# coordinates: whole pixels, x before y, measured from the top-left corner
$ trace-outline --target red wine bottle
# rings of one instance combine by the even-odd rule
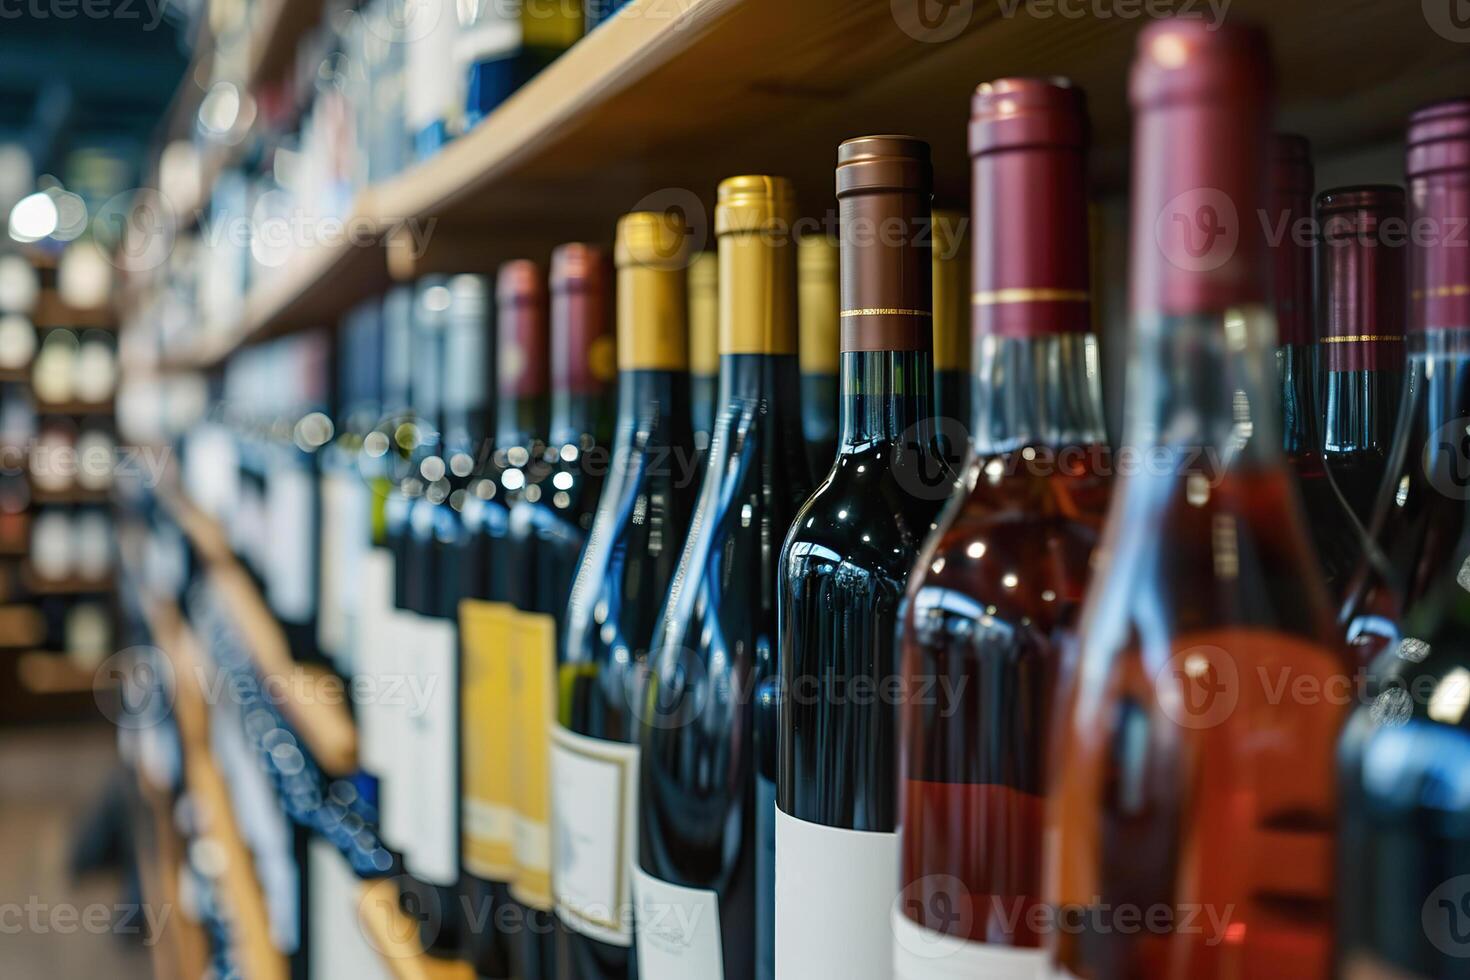
[[[928,144],[908,137],[877,136],[848,140],[838,150],[837,187],[841,226],[841,407],[838,457],[823,483],[799,511],[782,550],[778,582],[780,715],[775,823],[775,969],[778,977],[887,978],[891,971],[890,910],[896,889],[896,740],[897,620],[908,575],[954,479],[938,455],[933,432],[931,251],[929,245],[931,170]]]
[[[560,977],[623,979],[630,969],[633,940],[631,866],[638,839],[637,787],[639,759],[635,710],[641,707],[649,646],[690,519],[697,465],[691,434],[686,293],[687,233],[670,215],[639,211],[620,219],[616,243],[618,407],[610,465],[568,603],[558,667],[558,715],[551,746],[552,884],[558,921],[557,966]]]
[[[1317,197],[1317,222],[1321,236],[1319,255],[1321,311],[1320,386],[1324,404],[1323,455],[1327,470],[1364,528],[1369,524],[1386,471],[1401,402],[1404,368],[1404,334],[1407,224],[1403,189],[1393,185],[1336,188]]]
[[[1470,218],[1470,100],[1462,99],[1422,108],[1409,119],[1407,172],[1410,227],[1418,229],[1408,245],[1408,377],[1405,415],[1379,506],[1379,540],[1401,585],[1399,610],[1386,602],[1387,645],[1371,664],[1367,702],[1357,705],[1341,745],[1343,796],[1338,895],[1339,970],[1344,977],[1446,978],[1463,976],[1470,951],[1470,783],[1470,533],[1470,438],[1470,250],[1463,235]]]
[[[556,649],[574,577],[596,507],[610,439],[615,365],[611,318],[610,268],[605,251],[594,246],[570,242],[553,251],[550,272],[551,315],[550,320],[551,414],[545,451],[526,468],[526,484],[511,509],[508,547],[511,569],[511,600],[517,611],[512,621],[508,686],[514,874],[509,891],[517,909],[518,935],[511,936],[512,975],[523,980],[548,980],[555,975],[555,927],[550,877],[550,726],[555,717]]]
[[[1323,457],[1313,365],[1316,340],[1313,268],[1315,239],[1311,209],[1314,175],[1308,140],[1298,135],[1274,134],[1270,141],[1264,230],[1270,247],[1271,296],[1278,329],[1276,360],[1279,384],[1283,448],[1308,518],[1307,528],[1331,598],[1336,600],[1363,554],[1363,533],[1340,489],[1328,472]]]
[[[811,489],[798,402],[794,191],[784,178],[754,175],[728,178],[719,185],[715,220],[720,265],[719,398],[705,473],[686,542],[650,648],[650,672],[640,727],[640,841],[636,871],[638,973],[642,980],[731,979],[755,976],[757,859],[752,688],[773,666],[777,630],[775,541],[785,534]],[[681,907],[695,913],[679,917],[667,913]]]
[[[1142,32],[1130,82],[1134,121],[1131,299],[1133,343],[1124,443],[1148,461],[1119,477],[1084,607],[1077,653],[1064,664],[1044,831],[1043,899],[1055,916],[1041,923],[1058,973],[1090,980],[1224,980],[1228,978],[1327,978],[1331,967],[1334,822],[1337,799],[1333,751],[1346,709],[1339,698],[1297,696],[1304,687],[1327,692],[1350,680],[1282,447],[1271,358],[1278,342],[1267,295],[1266,236],[1258,217],[1265,191],[1272,69],[1264,34],[1238,21],[1218,27],[1180,18],[1156,22]]]
[[[1004,79],[980,86],[974,98],[970,131],[975,206],[973,315],[976,392],[968,457],[959,486],[921,554],[909,583],[901,636],[904,690],[933,693],[904,701],[900,735],[900,900],[894,911],[894,974],[906,979],[1020,974],[1044,965],[1041,938],[1030,926],[1040,894],[1042,810],[1049,771],[1047,731],[1062,653],[1075,630],[1091,559],[1106,508],[1109,481],[1099,475],[1106,443],[1091,323],[1086,175],[1087,121],[1082,93],[1064,80]]]

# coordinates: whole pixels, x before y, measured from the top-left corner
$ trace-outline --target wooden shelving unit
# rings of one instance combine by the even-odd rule
[[[226,603],[265,686],[283,697],[282,712],[322,769],[332,776],[350,776],[357,767],[357,729],[346,706],[347,693],[335,675],[293,661],[285,635],[257,587],[233,553],[224,532],[215,521],[177,492],[168,492],[162,498],[189,540],[210,565],[209,575]]]
[[[1066,73],[1088,92],[1095,131],[1095,169],[1102,185],[1120,188],[1126,165],[1128,129],[1126,76],[1140,22],[1136,19],[1043,17],[977,4],[956,36],[941,42],[921,40],[922,30],[901,27],[888,0],[636,0],[512,96],[476,129],[419,166],[358,196],[352,226],[377,230],[370,243],[311,247],[248,299],[242,318],[224,341],[188,359],[194,367],[212,367],[244,343],[331,321],[390,280],[435,271],[488,269],[514,256],[542,257],[561,240],[608,241],[618,215],[640,204],[710,206],[718,179],[736,172],[776,172],[794,179],[805,214],[820,215],[832,207],[831,173],[838,141],[863,132],[910,131],[933,143],[939,199],[962,199],[969,178],[965,145],[969,98],[977,82],[1006,75]],[[1228,14],[1269,26],[1281,68],[1281,125],[1310,135],[1319,152],[1399,138],[1406,113],[1422,102],[1470,88],[1470,62],[1461,46],[1434,33],[1418,14],[1368,0],[1296,2],[1236,0]]]
[[[474,980],[474,970],[468,963],[435,958],[425,952],[420,941],[417,923],[405,916],[400,908],[398,887],[392,879],[385,879],[363,885],[358,910],[359,921],[371,947],[378,952],[384,965],[396,980]]]

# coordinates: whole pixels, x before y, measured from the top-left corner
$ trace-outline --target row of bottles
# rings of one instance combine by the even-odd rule
[[[1088,116],[1082,92],[1063,79],[1004,79],[979,86],[969,127],[974,216],[933,210],[929,146],[902,135],[853,138],[837,150],[839,240],[790,238],[799,203],[782,177],[732,176],[717,189],[714,254],[695,255],[681,222],[644,211],[620,219],[612,255],[580,242],[486,275],[430,276],[358,308],[338,332],[335,420],[325,416],[326,339],[313,334],[243,352],[226,375],[230,427],[194,441],[185,462],[261,577],[299,657],[326,659],[355,680],[362,766],[404,902],[433,954],[468,957],[481,977],[1142,977],[1329,976],[1336,968],[1454,976],[1454,927],[1421,924],[1421,909],[1454,874],[1465,809],[1454,767],[1465,731],[1463,482],[1467,263],[1452,230],[1470,216],[1470,112],[1462,100],[1422,110],[1409,123],[1409,185],[1315,190],[1305,141],[1270,134],[1273,71],[1264,38],[1251,27],[1176,20],[1143,31],[1131,81],[1134,139],[1129,384],[1122,444],[1108,445],[1099,388],[1087,193]],[[216,472],[239,472],[239,487],[209,488]],[[1441,236],[1390,235],[1418,221]]]

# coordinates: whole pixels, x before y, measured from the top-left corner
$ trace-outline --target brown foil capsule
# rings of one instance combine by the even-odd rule
[[[1092,330],[1086,173],[1087,119],[1084,94],[1065,79],[1008,78],[982,84],[973,96],[970,129],[974,212],[986,219],[974,221],[972,326],[975,336],[1026,337]]]
[[[1314,175],[1308,140],[1298,135],[1274,134],[1271,140],[1269,158],[1266,223],[1267,241],[1271,252],[1272,294],[1280,345],[1309,345],[1314,339],[1314,316],[1312,306],[1312,231],[1303,225],[1310,220]]]
[[[497,279],[497,375],[501,394],[517,398],[544,395],[548,388],[547,294],[540,267],[531,260],[515,260],[501,265]]]
[[[566,243],[552,252],[550,277],[552,346],[551,351],[553,385],[559,390],[580,394],[594,394],[604,391],[616,374],[615,347],[611,326],[609,261],[605,249],[582,243]]]
[[[1263,303],[1265,237],[1258,217],[1264,201],[1265,157],[1273,91],[1273,74],[1267,40],[1258,29],[1235,21],[1215,27],[1202,20],[1176,19],[1157,21],[1142,30],[1130,80],[1130,95],[1135,114],[1131,307],[1135,315],[1183,315],[1218,312],[1233,306]]]
[[[1425,243],[1409,248],[1410,330],[1470,328],[1470,234],[1466,231],[1470,213],[1470,99],[1464,98],[1433,104],[1414,113],[1409,119],[1407,165],[1411,225],[1416,239]]]
[[[1405,285],[1407,272],[1405,194],[1398,186],[1382,185],[1331,189],[1317,197],[1317,222],[1323,234],[1318,263],[1321,271],[1322,338],[1324,357],[1328,371],[1401,370],[1404,356]]]
[[[932,350],[932,275],[929,230],[932,177],[929,144],[908,136],[873,136],[848,140],[839,146],[836,180],[841,230],[840,251],[841,351]]]

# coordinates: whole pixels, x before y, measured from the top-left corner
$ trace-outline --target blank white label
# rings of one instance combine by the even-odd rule
[[[452,886],[459,878],[460,836],[458,822],[458,701],[456,667],[457,634],[453,620],[420,615],[416,631],[419,643],[409,654],[415,659],[413,674],[421,679],[416,695],[423,695],[423,704],[414,706],[411,719],[420,755],[414,771],[417,793],[413,802],[418,838],[405,865],[410,873],[433,885]]]
[[[891,910],[894,941],[894,980],[969,980],[980,976],[989,980],[1048,980],[1047,957],[1042,950],[1017,948],[977,942],[945,934],[918,924],[895,907]]]
[[[633,944],[630,872],[637,840],[636,806],[639,752],[637,746],[583,736],[553,725],[551,759],[552,810],[554,825],[552,848],[552,883],[558,916],[572,929],[602,942],[627,947]]]
[[[716,892],[671,884],[650,875],[635,863],[633,877],[635,896],[638,965],[640,980],[724,980],[718,897]]]
[[[393,641],[387,633],[386,620],[390,612],[393,588],[393,555],[385,548],[373,547],[362,555],[360,611],[356,619],[354,671],[361,700],[356,704],[360,735],[359,754],[362,769],[384,781],[388,776],[386,769],[392,757],[392,737],[385,724],[385,701],[389,684],[385,666],[386,647]]]
[[[788,815],[776,807],[776,901],[775,970],[777,980],[809,980],[816,977],[841,977],[845,980],[891,980],[893,959],[890,914],[897,891],[899,849],[896,834],[855,831],[812,823]]]
[[[416,613],[396,608],[389,602],[384,620],[384,639],[381,649],[381,686],[377,694],[389,759],[380,772],[380,834],[388,846],[399,851],[407,859],[417,840],[415,829],[415,773],[422,754],[417,739],[417,730],[410,713],[421,680],[409,672],[417,646],[416,630],[420,618]]]

